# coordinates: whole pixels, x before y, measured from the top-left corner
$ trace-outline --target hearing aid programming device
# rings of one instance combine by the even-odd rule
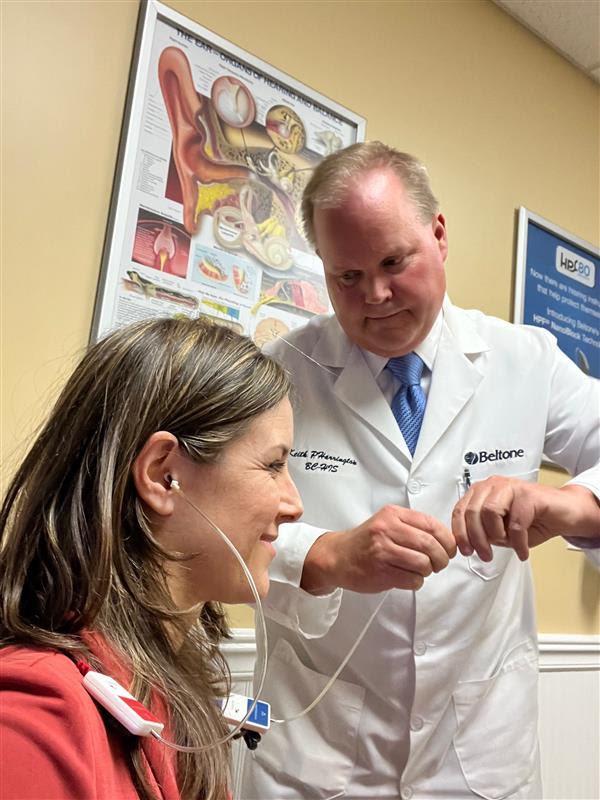
[[[230,694],[227,699],[223,698],[218,701],[224,717],[226,721],[232,724],[237,724],[244,718],[253,702],[253,698],[237,694]],[[260,733],[267,731],[270,727],[270,704],[263,701],[257,701],[252,713],[248,718],[244,724],[244,729],[251,730]]]

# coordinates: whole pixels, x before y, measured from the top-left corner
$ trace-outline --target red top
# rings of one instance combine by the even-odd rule
[[[66,656],[50,649],[38,649],[22,646],[8,646],[0,650],[0,800],[139,800],[129,773],[122,745],[123,739],[115,722],[115,729],[106,726],[97,705],[82,684],[82,676],[74,662]],[[143,758],[146,762],[149,782],[157,797],[163,800],[179,800],[175,768],[175,751],[149,737],[143,739]],[[122,668],[119,675],[115,660],[101,657],[105,671],[126,687],[128,682]],[[153,708],[162,721],[167,722],[163,713]]]

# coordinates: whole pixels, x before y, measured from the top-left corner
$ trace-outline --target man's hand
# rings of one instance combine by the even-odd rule
[[[449,561],[456,553],[456,544],[453,534],[437,520],[423,513],[393,505],[387,505],[358,527],[346,531],[328,532],[316,540],[306,557],[301,584],[302,588],[313,594],[326,594],[338,586],[358,592],[376,593],[392,588],[416,590],[421,587],[425,577],[446,567]]]
[[[600,506],[594,495],[583,486],[569,485],[559,489],[499,476],[493,476],[475,484],[455,506],[452,516],[452,528],[460,553],[469,557],[475,550],[482,561],[491,561],[493,556],[491,544],[513,548],[521,560],[527,560],[530,549],[557,535],[591,537],[600,536]]]

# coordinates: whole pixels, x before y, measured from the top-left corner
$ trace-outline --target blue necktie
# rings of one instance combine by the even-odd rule
[[[402,383],[392,401],[391,408],[411,455],[414,454],[425,410],[426,398],[420,384],[420,380],[424,366],[422,359],[416,353],[412,352],[403,356],[390,359],[385,367]]]

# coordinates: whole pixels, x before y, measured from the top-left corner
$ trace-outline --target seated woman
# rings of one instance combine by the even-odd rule
[[[303,509],[286,464],[293,433],[286,373],[249,340],[226,329],[195,320],[158,319],[123,328],[92,346],[72,375],[7,492],[0,518],[0,671],[2,690],[0,697],[0,795],[3,800],[100,800],[159,799],[223,800],[228,794],[228,746],[207,747],[229,731],[214,700],[228,693],[228,672],[218,644],[229,633],[221,603],[252,601],[252,592],[237,559],[213,527],[218,526],[239,550],[262,596],[268,589],[268,570],[279,523],[297,519]],[[164,739],[205,750],[179,754],[154,738],[133,736],[96,704],[84,686],[82,661],[115,679],[165,723]]]

